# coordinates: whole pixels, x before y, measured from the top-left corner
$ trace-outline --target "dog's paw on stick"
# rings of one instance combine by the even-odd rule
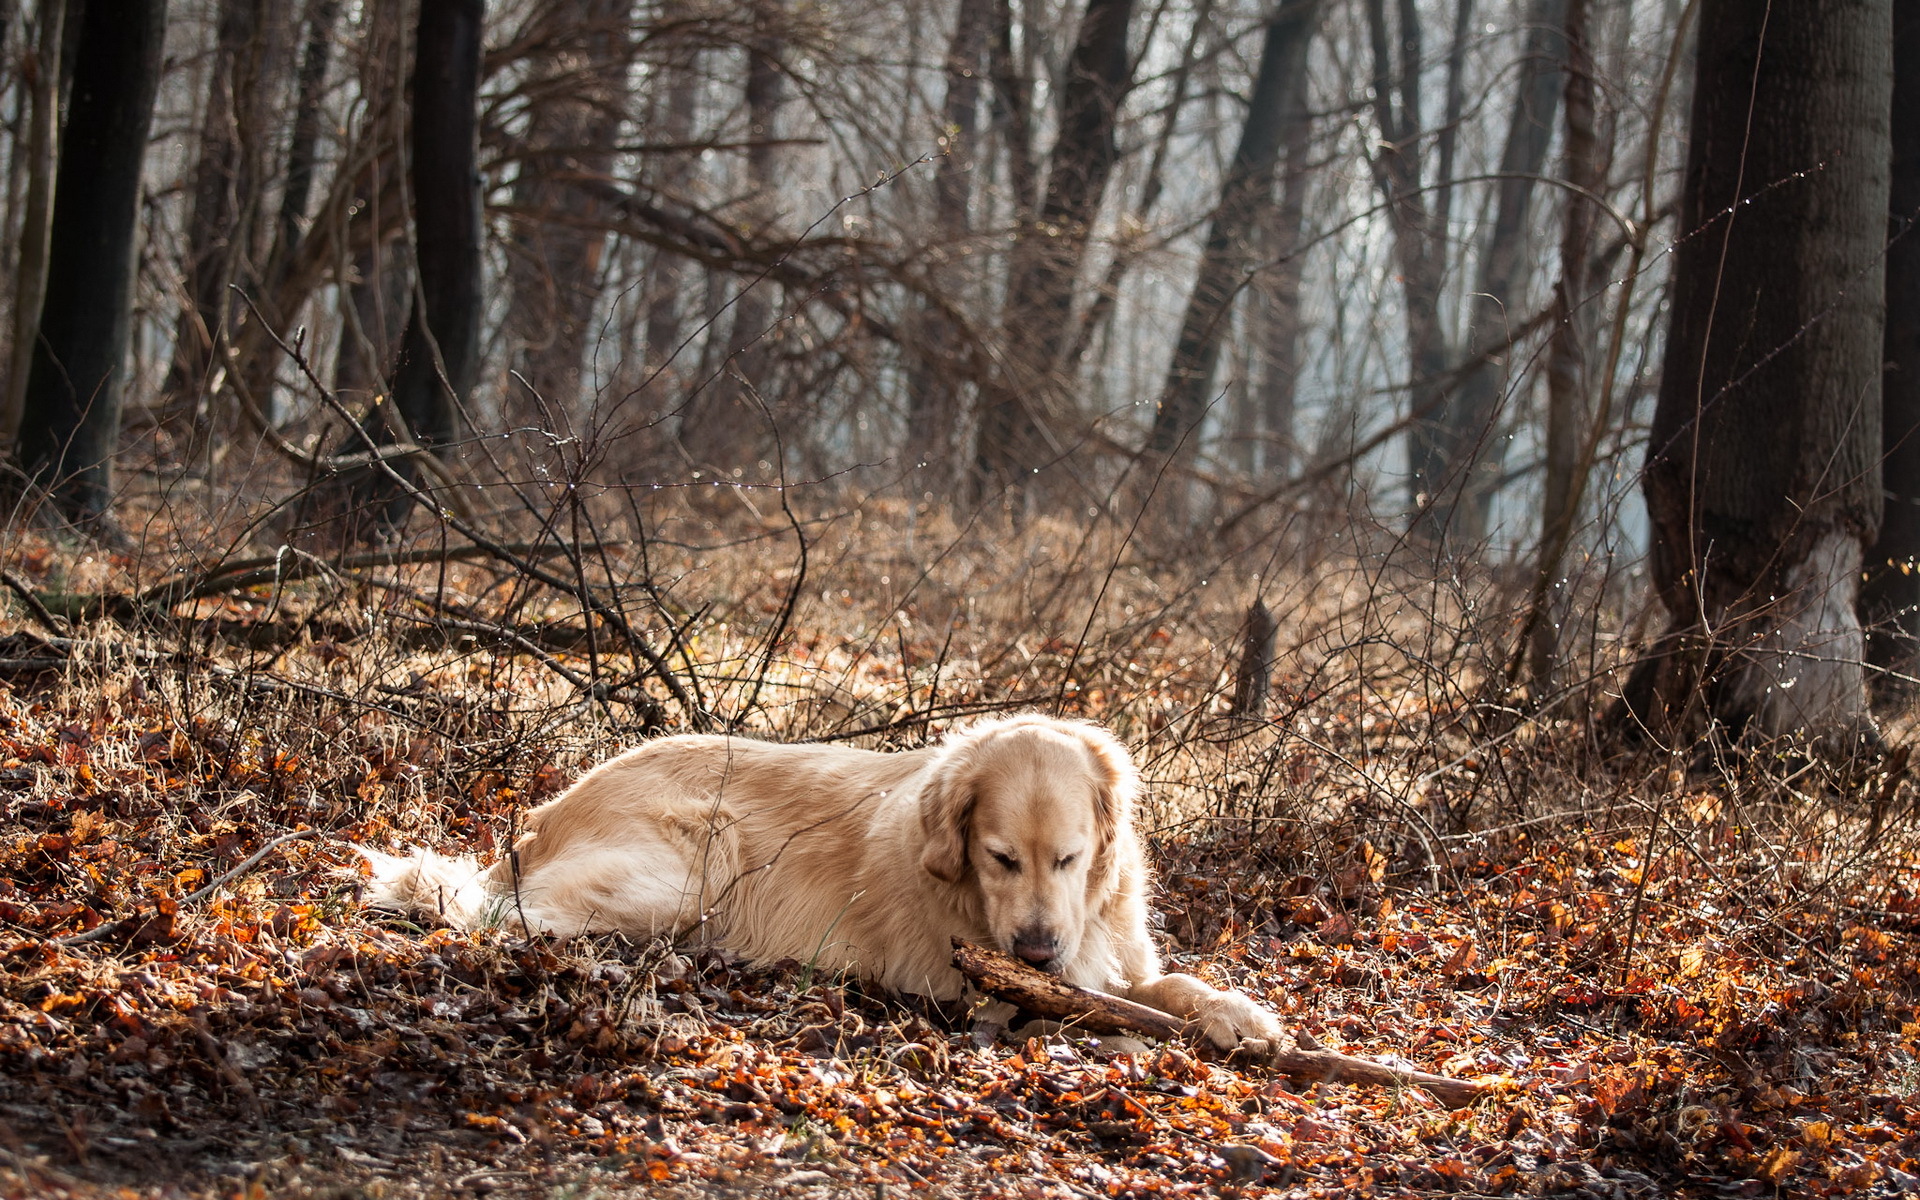
[[[955,937],[953,963],[978,990],[1043,1017],[1071,1023],[1096,1034],[1136,1033],[1164,1039],[1174,1038],[1187,1031],[1187,1022],[1166,1013],[1128,1000],[1076,987],[1003,953]],[[1345,1082],[1394,1087],[1419,1086],[1444,1104],[1457,1107],[1470,1104],[1489,1093],[1484,1084],[1400,1068],[1328,1050],[1242,1044],[1241,1052],[1256,1056],[1270,1069],[1303,1082]]]

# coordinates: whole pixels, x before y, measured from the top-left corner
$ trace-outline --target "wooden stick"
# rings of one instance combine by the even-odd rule
[[[955,937],[953,963],[979,990],[1045,1018],[1072,1023],[1095,1033],[1137,1033],[1166,1040],[1190,1031],[1188,1021],[1129,1000],[1079,988],[1005,954]],[[1274,1071],[1303,1082],[1346,1082],[1392,1087],[1419,1086],[1450,1107],[1470,1104],[1488,1093],[1484,1084],[1395,1067],[1333,1051],[1274,1048],[1264,1064]]]

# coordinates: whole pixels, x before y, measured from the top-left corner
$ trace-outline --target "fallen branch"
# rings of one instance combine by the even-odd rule
[[[176,902],[164,904],[154,911],[141,911],[122,919],[102,923],[90,930],[54,940],[54,945],[75,946],[116,937],[140,935],[155,925],[162,926],[163,932],[148,935],[157,941],[172,936],[173,920],[180,909],[203,900],[231,881],[253,869],[281,846],[294,841],[318,837],[318,830],[306,829],[276,837],[259,848],[256,852],[203,887]]]
[[[1131,1033],[1166,1039],[1188,1032],[1187,1022],[1170,1014],[1124,999],[1076,987],[1001,952],[953,938],[953,963],[979,990],[1045,1018],[1071,1023],[1098,1034]],[[1265,1060],[1266,1067],[1302,1082],[1346,1082],[1391,1087],[1419,1086],[1450,1107],[1467,1105],[1488,1094],[1484,1084],[1400,1068],[1327,1050],[1274,1049]]]

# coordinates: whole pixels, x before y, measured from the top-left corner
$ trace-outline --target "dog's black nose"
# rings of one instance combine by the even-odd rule
[[[1056,959],[1058,952],[1057,938],[1051,933],[1035,930],[1023,930],[1015,936],[1014,949],[1017,956],[1032,966],[1045,968]]]

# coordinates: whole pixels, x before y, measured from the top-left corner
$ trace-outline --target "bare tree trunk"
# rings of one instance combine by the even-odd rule
[[[650,371],[664,366],[678,350],[683,337],[681,315],[686,276],[685,265],[670,251],[656,250],[649,270],[648,311],[646,322],[646,366]],[[665,73],[663,135],[669,143],[686,143],[693,137],[698,95],[698,52],[689,52],[682,61],[671,61],[660,68]],[[682,198],[691,177],[691,158],[685,153],[676,152],[666,156],[656,187],[672,198]]]
[[[1864,547],[1879,527],[1885,228],[1891,95],[1891,0],[1847,0],[1756,7],[1741,0],[1703,0],[1690,150],[1673,281],[1666,364],[1651,432],[1644,484],[1652,530],[1651,573],[1671,621],[1660,646],[1628,683],[1625,699],[1638,722],[1668,737],[1686,736],[1690,708],[1729,726],[1772,735],[1802,730],[1842,743],[1873,735],[1862,665],[1863,638],[1854,607]]]
[[[1268,25],[1241,137],[1225,177],[1146,448],[1151,455],[1191,457],[1195,450],[1199,427],[1205,418],[1228,307],[1245,272],[1249,236],[1262,207],[1270,204],[1276,167],[1288,125],[1288,100],[1305,68],[1308,49],[1320,23],[1320,0],[1293,0],[1282,5]]]
[[[1564,80],[1565,40],[1562,28],[1567,0],[1533,0],[1527,11],[1528,31],[1520,81],[1502,153],[1494,219],[1482,252],[1471,307],[1467,361],[1478,363],[1443,405],[1436,420],[1416,425],[1414,453],[1428,502],[1416,519],[1416,529],[1437,545],[1474,546],[1487,534],[1490,506],[1502,468],[1499,442],[1493,435],[1503,383],[1511,379],[1510,356],[1489,355],[1489,348],[1507,342],[1525,292],[1531,264],[1526,245],[1535,179],[1544,167]]]
[[[402,338],[390,403],[377,406],[368,416],[369,432],[380,441],[443,447],[457,436],[461,407],[477,380],[480,350],[482,216],[477,160],[477,99],[484,0],[421,0],[415,46],[415,66],[411,89],[411,182],[416,274],[412,306]],[[399,528],[412,506],[411,496],[371,472],[354,486],[377,496],[382,527]],[[409,459],[399,467],[412,477],[417,470]]]
[[[1885,508],[1878,539],[1866,555],[1867,578],[1862,588],[1861,613],[1867,628],[1867,654],[1874,669],[1871,686],[1877,698],[1892,700],[1914,693],[1913,677],[1920,673],[1920,0],[1893,0],[1894,21],[1890,240],[1886,254],[1886,321],[1884,351],[1882,455]]]
[[[1594,327],[1592,253],[1596,208],[1586,197],[1603,192],[1611,158],[1597,133],[1589,0],[1569,0],[1564,17],[1566,62],[1564,176],[1571,186],[1566,197],[1560,248],[1561,272],[1554,299],[1557,321],[1548,353],[1545,489],[1540,554],[1542,570],[1554,575],[1577,524],[1588,468],[1579,451],[1588,430],[1592,376],[1589,355]],[[1543,610],[1533,620],[1530,651],[1531,672],[1538,693],[1550,688],[1557,673],[1567,596],[1564,580],[1548,577],[1542,598]]]
[[[731,310],[732,320],[720,376],[684,411],[681,429],[682,446],[695,462],[726,472],[750,466],[768,440],[766,430],[769,414],[761,409],[762,399],[773,409],[777,401],[768,374],[777,333],[773,326],[773,300],[778,284],[742,273]],[[749,193],[747,221],[763,233],[778,220],[778,149],[773,145],[785,91],[783,0],[757,0],[753,7],[754,30],[748,49],[744,98],[748,121],[747,178]]]
[[[207,398],[203,393],[221,334],[227,324],[229,284],[244,283],[251,211],[249,201],[259,185],[262,74],[265,67],[266,0],[222,0],[194,179],[185,268],[187,296],[176,324],[172,362],[161,392],[204,418]]]
[[[1267,238],[1269,267],[1261,272],[1257,285],[1262,295],[1265,318],[1259,336],[1261,366],[1255,393],[1262,447],[1258,469],[1267,479],[1277,482],[1292,472],[1295,447],[1295,414],[1301,357],[1304,220],[1312,124],[1307,108],[1306,75],[1302,72],[1289,108],[1287,150],[1278,208],[1270,223]]]
[[[309,10],[307,34],[296,84],[296,95],[286,158],[285,179],[280,208],[274,228],[274,239],[263,275],[262,292],[273,292],[284,279],[290,258],[303,237],[301,225],[307,214],[317,164],[317,145],[322,117],[322,105],[332,43],[342,0],[313,0]]]
[[[13,446],[19,433],[27,383],[45,290],[55,188],[62,82],[61,61],[67,0],[44,0],[38,9],[34,46],[23,64],[32,97],[32,108],[25,148],[16,151],[27,163],[27,190],[21,221],[12,318],[12,352],[4,404],[0,404],[0,446]]]
[[[595,191],[575,184],[611,175],[614,144],[627,115],[626,77],[634,46],[627,27],[627,0],[579,0],[542,9],[535,36],[543,40],[544,77],[528,85],[532,100],[527,142],[531,157],[523,161],[514,191],[517,229],[507,266],[512,306],[507,317],[509,334],[518,344],[518,370],[534,392],[561,411],[574,413],[580,404],[582,370],[593,315],[599,301],[605,236],[596,225],[605,204]],[[538,421],[541,409],[517,386],[509,391],[509,405],[525,419]]]
[[[985,58],[991,13],[990,0],[960,0],[954,30],[945,59],[946,88],[940,124],[945,151],[935,175],[935,228],[950,247],[957,244],[963,257],[969,232],[973,174],[976,165],[981,71]],[[954,320],[930,304],[922,304],[920,337],[908,381],[907,453],[910,464],[922,464],[915,489],[947,494],[957,476],[963,378],[954,366],[961,358],[960,329]],[[949,297],[959,294],[965,286],[964,277],[952,261],[930,269],[933,285]]]
[[[1068,411],[1067,365],[1058,361],[1068,336],[1075,283],[1094,221],[1117,157],[1115,126],[1118,109],[1132,82],[1127,36],[1134,0],[1088,0],[1058,97],[1059,134],[1050,157],[1046,190],[1035,219],[1022,222],[1013,245],[1002,333],[1006,372],[983,387],[974,459],[979,486],[1023,489],[1055,453],[1046,417]]]
[[[143,162],[161,69],[166,13],[166,0],[124,0],[116,4],[91,3],[83,9],[69,116],[63,134],[50,237],[47,283],[24,401],[17,457],[28,478],[47,489],[66,516],[110,532],[114,457],[118,449],[126,354],[132,315],[134,264]]]
[[[1372,64],[1372,102],[1381,145],[1369,161],[1392,225],[1394,257],[1402,285],[1410,380],[1409,488],[1417,514],[1431,505],[1443,483],[1443,468],[1431,452],[1434,427],[1445,399],[1444,380],[1451,354],[1439,314],[1447,247],[1425,198],[1418,144],[1422,131],[1420,100],[1421,30],[1417,9],[1412,0],[1398,0],[1399,49],[1397,63],[1384,0],[1364,0]]]

